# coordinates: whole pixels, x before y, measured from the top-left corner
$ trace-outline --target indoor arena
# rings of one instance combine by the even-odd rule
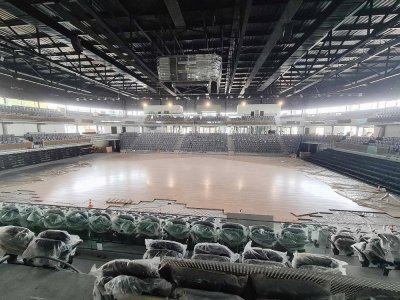
[[[245,299],[330,299],[335,300],[400,299],[400,67],[400,1],[394,0],[146,0],[56,0],[0,0],[0,300],[39,299],[83,299],[106,300],[154,299]]]

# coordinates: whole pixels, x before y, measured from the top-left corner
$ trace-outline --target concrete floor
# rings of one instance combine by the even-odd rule
[[[355,210],[370,210],[338,194],[323,182],[309,177],[284,162],[290,158],[251,156],[166,154],[126,154],[114,153],[81,158],[80,163],[88,162],[89,166],[77,168],[70,172],[54,172],[53,176],[41,177],[41,181],[21,180],[25,175],[37,178],[35,168],[16,170],[3,176],[5,182],[18,177],[19,186],[3,186],[0,191],[14,192],[18,189],[32,191],[45,203],[82,206],[87,206],[89,197],[96,207],[107,208],[106,200],[111,198],[132,199],[134,203],[141,201],[150,201],[156,198],[177,200],[177,202],[185,204],[189,207],[211,209],[223,209],[225,213],[241,213],[264,215],[272,215],[277,221],[289,221],[295,219],[292,213],[296,215],[332,209]],[[43,171],[42,165],[39,170]]]

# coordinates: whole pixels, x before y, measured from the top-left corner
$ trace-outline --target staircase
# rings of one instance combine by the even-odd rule
[[[177,143],[175,145],[174,152],[178,153],[179,152],[181,151],[181,146],[183,141],[184,135],[181,135],[178,139]]]
[[[228,155],[234,155],[235,153],[235,149],[234,142],[231,135],[227,135],[227,143],[228,151]]]

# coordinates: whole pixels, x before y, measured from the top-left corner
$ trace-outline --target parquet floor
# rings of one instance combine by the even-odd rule
[[[18,188],[35,192],[46,203],[57,203],[86,206],[90,197],[96,207],[107,207],[106,200],[111,198],[132,199],[133,203],[156,199],[173,199],[192,208],[222,209],[226,212],[272,215],[276,221],[293,219],[292,212],[296,215],[332,209],[359,210],[369,210],[334,192],[327,184],[306,176],[301,172],[280,163],[283,158],[216,155],[152,154],[132,154],[104,154],[90,160],[91,166],[68,173],[46,178],[42,181],[19,185]],[[15,186],[6,190],[16,190]]]

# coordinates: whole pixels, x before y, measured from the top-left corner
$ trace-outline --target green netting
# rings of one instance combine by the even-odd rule
[[[303,229],[296,228],[286,228],[282,230],[281,236],[278,240],[280,244],[286,248],[287,250],[292,251],[303,249],[305,245],[307,242],[307,236]]]
[[[188,238],[190,229],[188,223],[184,222],[185,221],[179,222],[171,220],[167,220],[167,221],[164,227],[165,232],[171,237],[172,237],[179,240],[184,240]]]
[[[251,226],[250,228],[250,232],[249,236],[252,241],[261,247],[270,248],[274,245],[277,239],[276,235],[272,229],[264,225],[257,225],[255,226]]]
[[[20,225],[20,214],[19,209],[17,206],[13,205],[5,205],[1,208],[0,213],[0,224],[7,225],[16,225],[16,226]]]
[[[247,236],[246,231],[242,229],[230,228],[222,228],[219,235],[219,238],[221,242],[229,247],[236,247],[244,244],[247,240]]]
[[[67,228],[72,230],[79,231],[88,230],[89,228],[89,219],[87,211],[81,210],[70,210],[66,215],[66,224]]]
[[[137,231],[138,235],[148,237],[159,237],[161,234],[161,227],[160,222],[157,218],[151,217],[145,217],[140,220],[139,221],[137,225]]]
[[[66,224],[65,223],[66,219],[65,216],[65,212],[61,209],[48,209],[44,214],[44,225],[46,228],[53,229],[61,229],[65,228]]]
[[[109,231],[110,230],[112,225],[110,216],[108,214],[102,213],[97,213],[89,217],[89,227],[93,232],[100,233],[105,233]]]
[[[112,229],[117,232],[123,234],[134,234],[136,231],[136,226],[134,217],[130,215],[117,215],[119,216],[115,216],[112,220]]]
[[[190,232],[190,236],[191,238],[194,243],[211,242],[215,242],[217,239],[217,233],[214,227],[207,226],[202,224],[195,224],[191,227]]]
[[[43,228],[44,226],[44,215],[43,211],[40,207],[34,206],[27,206],[20,210],[20,220],[21,226],[26,227],[32,229],[36,229]]]

